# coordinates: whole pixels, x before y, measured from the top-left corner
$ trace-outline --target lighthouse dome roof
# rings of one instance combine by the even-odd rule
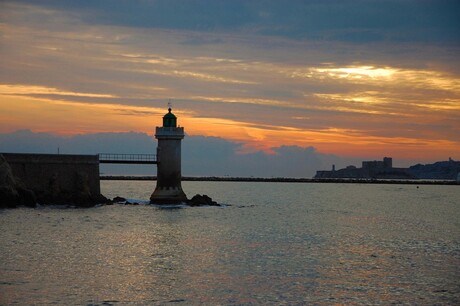
[[[171,108],[169,108],[168,111],[168,113],[164,115],[163,119],[164,118],[178,118],[171,112]]]
[[[168,111],[168,113],[164,115],[163,120],[163,127],[176,127],[177,125],[177,117],[171,112],[171,108],[169,108]]]

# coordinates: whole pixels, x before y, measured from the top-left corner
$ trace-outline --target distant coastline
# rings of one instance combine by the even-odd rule
[[[398,180],[437,180],[441,181],[458,180],[458,176],[460,172],[460,162],[449,158],[449,161],[441,161],[425,165],[419,164],[411,166],[408,168],[396,168],[392,166],[392,157],[384,157],[382,161],[363,161],[361,169],[351,165],[345,168],[336,170],[334,165],[332,165],[332,170],[322,170],[316,172],[315,179],[357,179]]]
[[[343,183],[366,184],[401,184],[424,185],[458,185],[456,181],[452,180],[439,180],[417,179],[362,179],[364,178],[356,179],[334,178],[275,178],[253,177],[217,177],[213,176],[197,177],[192,177],[184,176],[181,181],[205,181],[228,182],[267,182],[290,183]],[[130,176],[108,175],[101,175],[99,180],[127,180],[150,181],[156,181],[156,176]]]

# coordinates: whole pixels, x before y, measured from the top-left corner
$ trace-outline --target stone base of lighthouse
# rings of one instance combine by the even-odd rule
[[[150,203],[155,204],[177,204],[184,203],[188,200],[184,192],[181,187],[158,187],[157,185],[157,187],[153,193],[150,198]]]

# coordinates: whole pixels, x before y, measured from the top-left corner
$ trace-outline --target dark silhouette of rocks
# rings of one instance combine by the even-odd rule
[[[207,195],[202,195],[198,194],[191,198],[179,204],[183,205],[184,204],[191,207],[206,206],[222,206],[216,202],[212,200],[212,198]],[[114,204],[135,205],[139,205],[139,203],[137,202],[131,202],[125,198],[123,197],[117,196],[110,200],[105,204],[109,205]],[[159,204],[163,206],[163,203]]]
[[[422,165],[424,164],[419,164],[409,167],[408,171],[413,175],[418,178],[423,179],[444,179],[455,180],[460,172],[460,161],[454,161],[450,157],[448,161],[441,161],[430,164]]]
[[[13,208],[22,205],[30,207],[35,207],[36,203],[36,197],[33,191],[26,188],[22,182],[13,175],[11,168],[2,155],[0,155],[0,208]]]
[[[198,194],[194,196],[191,198],[193,199],[187,200],[186,204],[192,207],[201,206],[221,206],[221,205],[214,201],[208,196],[206,195],[202,195]]]
[[[20,200],[20,205],[23,205],[29,207],[35,207],[37,202],[37,199],[34,192],[31,190],[24,188],[17,188]]]
[[[113,201],[111,202],[116,203],[125,203],[127,200],[125,198],[118,196],[117,196],[111,200]]]
[[[139,205],[139,203],[137,202],[131,202],[125,198],[124,197],[116,196],[110,201],[108,201],[112,203],[110,204],[116,204],[133,205]]]

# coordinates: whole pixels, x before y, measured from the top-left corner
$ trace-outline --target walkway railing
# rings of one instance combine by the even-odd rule
[[[134,164],[157,164],[156,154],[121,154],[105,153],[101,153],[97,155],[100,163],[111,163]]]

